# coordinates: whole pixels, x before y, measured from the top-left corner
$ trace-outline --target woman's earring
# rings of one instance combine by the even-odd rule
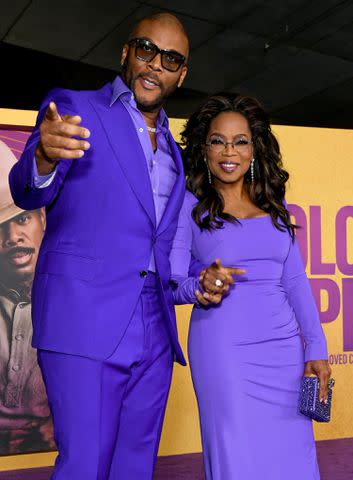
[[[251,177],[251,181],[253,184],[254,180],[254,169],[255,159],[253,158],[251,162],[250,169]]]
[[[204,159],[204,163],[205,162],[208,174],[208,178],[209,184],[212,184],[212,181],[211,172],[208,165],[207,160],[205,155]]]

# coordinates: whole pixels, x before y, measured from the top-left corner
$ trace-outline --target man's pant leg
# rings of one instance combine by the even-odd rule
[[[113,355],[108,360],[101,362],[87,358],[39,350],[39,358],[48,393],[48,397],[54,420],[55,437],[59,450],[59,455],[52,480],[75,480],[83,478],[87,480],[135,480],[148,480],[152,478],[166,402],[169,390],[172,367],[172,352],[156,288],[148,284],[155,283],[153,275],[144,289],[133,317],[123,338]]]
[[[120,417],[120,425],[109,480],[152,480],[154,467],[156,460],[166,405],[171,381],[173,362],[173,354],[164,319],[162,314],[158,292],[155,288],[146,287],[142,294],[143,315],[145,328],[145,339],[144,352],[140,362],[134,366],[124,397]]]

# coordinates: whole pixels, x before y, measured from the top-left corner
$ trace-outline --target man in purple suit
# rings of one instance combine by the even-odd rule
[[[37,265],[32,298],[33,344],[37,349],[54,421],[55,437],[59,452],[53,477],[57,480],[135,480],[152,479],[174,360],[184,365],[185,360],[178,341],[170,279],[169,254],[185,189],[182,163],[179,151],[168,129],[168,121],[162,106],[168,95],[181,86],[187,72],[188,38],[180,21],[170,14],[157,14],[138,22],[122,52],[122,75],[98,91],[72,91],[59,89],[51,91],[41,106],[36,126],[21,158],[9,174],[12,196],[19,207],[30,211],[46,206],[47,225]]]

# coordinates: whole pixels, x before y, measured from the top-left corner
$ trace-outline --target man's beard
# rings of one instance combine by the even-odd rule
[[[134,95],[137,107],[141,112],[146,112],[146,113],[159,111],[164,104],[166,100],[177,88],[178,82],[166,89],[163,85],[160,85],[161,92],[159,96],[152,102],[145,102],[137,97],[135,91],[134,87],[135,83],[140,76],[134,77],[129,69],[129,64],[126,58],[121,71],[121,76],[126,85],[130,88]]]

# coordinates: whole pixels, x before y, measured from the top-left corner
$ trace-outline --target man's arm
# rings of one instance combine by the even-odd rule
[[[10,189],[15,203],[21,208],[28,210],[37,209],[51,204],[59,191],[73,160],[82,157],[84,150],[89,149],[89,144],[84,140],[78,140],[70,137],[88,138],[89,134],[88,130],[80,126],[81,118],[76,115],[75,108],[67,94],[61,90],[53,90],[45,99],[40,109],[35,127],[32,134],[29,138],[24,151],[20,159],[13,167],[9,176]],[[52,182],[45,188],[37,188],[38,181],[36,177],[49,174],[55,170],[56,172]],[[37,173],[34,168],[34,158],[36,162]]]

